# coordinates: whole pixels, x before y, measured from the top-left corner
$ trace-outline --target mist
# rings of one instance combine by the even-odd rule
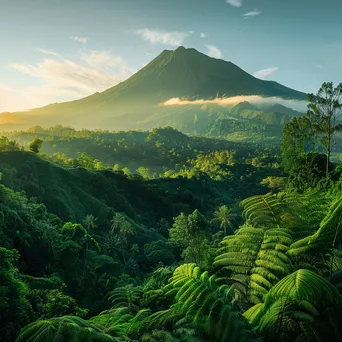
[[[204,99],[194,100],[182,100],[179,98],[172,98],[162,104],[165,106],[188,105],[212,104],[216,104],[222,106],[236,105],[242,102],[248,102],[252,104],[259,105],[267,104],[268,105],[280,104],[282,105],[301,112],[305,112],[307,107],[308,101],[293,100],[289,100],[278,97],[265,97],[254,95],[248,96],[239,96],[222,98],[218,98],[211,100]]]

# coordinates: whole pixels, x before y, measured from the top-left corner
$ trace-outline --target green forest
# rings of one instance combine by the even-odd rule
[[[139,130],[121,131],[81,129],[60,125],[49,127],[34,126],[28,130],[0,132],[0,342],[97,342],[126,341],[175,342],[228,341],[233,342],[262,341],[269,342],[342,341],[342,148],[342,86],[327,82],[314,94],[309,94],[307,113],[291,112],[280,115],[276,109],[260,110],[245,102],[231,108],[203,107],[182,118],[169,109],[165,115],[173,120],[151,121]]]

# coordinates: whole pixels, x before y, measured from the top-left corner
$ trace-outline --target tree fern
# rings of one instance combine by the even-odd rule
[[[243,208],[243,217],[246,221],[248,223],[256,227],[261,227],[266,225],[270,225],[274,226],[280,223],[279,212],[280,214],[281,208],[286,204],[278,199],[276,195],[270,193],[262,196],[259,195],[250,197],[242,201],[240,204]]]
[[[325,217],[327,210],[329,206],[329,201],[323,196],[321,192],[317,191],[308,191],[304,194],[299,195],[296,193],[287,193],[281,196],[285,197],[286,204],[289,209],[289,214],[294,217],[293,225],[288,228],[292,228],[297,229],[298,223],[305,226],[309,229],[315,230],[316,225]]]
[[[139,309],[138,302],[142,295],[142,288],[140,287],[135,287],[132,285],[128,285],[126,286],[117,288],[112,291],[109,298],[112,302],[114,308],[127,307],[130,313],[136,312]]]
[[[253,303],[259,303],[267,293],[269,289],[281,279],[291,272],[291,261],[286,254],[293,241],[290,230],[278,228],[265,230],[260,228],[242,227],[237,231],[236,235],[227,237],[223,240],[214,263],[215,267],[220,267],[221,272],[219,273],[224,274],[221,269],[231,271],[228,278],[239,284],[244,284],[246,288],[248,300]]]
[[[142,309],[129,321],[127,326],[126,333],[129,336],[137,336],[137,332],[138,334],[144,327],[149,319],[151,312],[149,309]]]
[[[16,342],[60,342],[110,342],[117,341],[115,338],[105,333],[99,328],[84,320],[78,317],[70,316],[66,316],[62,317],[54,318],[46,320],[39,320],[28,325],[21,330]]]
[[[128,324],[133,317],[129,312],[128,307],[123,307],[121,308],[117,308],[104,311],[100,313],[100,315],[92,317],[89,321],[92,324],[96,326],[106,333],[116,337],[125,335],[128,327]]]
[[[292,256],[296,256],[300,255],[304,253],[315,252],[319,252],[326,251],[334,247],[340,243],[342,238],[342,197],[341,197],[331,205],[329,212],[321,222],[318,230],[313,234],[293,243],[288,254]]]
[[[323,219],[328,206],[328,201],[323,198],[320,193],[314,192],[307,192],[306,194],[288,193],[270,194],[254,196],[243,200],[240,204],[243,208],[243,216],[247,223],[255,227],[267,228],[277,226],[287,228],[292,230],[294,234],[300,238],[304,237],[316,230],[316,225]]]
[[[258,331],[262,335],[268,340],[287,341],[318,341],[322,340],[337,341],[341,332],[339,326],[339,321],[342,317],[341,313],[342,305],[341,298],[336,288],[327,281],[315,273],[308,270],[299,270],[284,278],[271,289],[266,296],[264,303],[258,304],[249,309],[244,315]]]
[[[172,275],[174,270],[174,267],[167,266],[165,267],[160,267],[153,272],[144,283],[144,291],[159,289],[165,285],[166,285],[168,281]]]
[[[216,341],[225,341],[229,338],[230,341],[249,341],[253,339],[252,334],[248,324],[236,310],[234,306],[234,291],[226,285],[221,286],[215,281],[215,276],[211,276],[206,272],[201,273],[200,269],[194,264],[185,264],[176,269],[170,283],[170,287],[177,289],[175,309],[182,313],[191,322],[196,326],[201,327],[206,334]]]
[[[172,306],[171,308],[162,311],[156,312],[148,317],[142,325],[140,331],[142,334],[140,339],[143,341],[163,341],[172,340],[177,341],[200,342],[213,341],[213,338],[205,334],[202,326],[196,324],[192,321],[185,317],[183,312],[176,306]]]

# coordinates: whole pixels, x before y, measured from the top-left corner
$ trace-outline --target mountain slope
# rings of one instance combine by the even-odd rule
[[[80,100],[50,105],[23,113],[6,114],[0,118],[0,122],[6,122],[6,116],[22,128],[29,118],[30,125],[35,124],[49,125],[63,122],[78,126],[106,126],[101,122],[105,119],[154,107],[174,97],[190,99],[213,99],[217,97],[228,97],[242,95],[257,95],[265,97],[275,96],[287,99],[305,100],[305,94],[283,86],[273,81],[266,81],[255,78],[232,63],[208,57],[194,49],[187,49],[180,47],[173,51],[166,50],[135,74],[125,81],[101,93],[97,93]]]
[[[227,97],[241,95],[277,96],[285,98],[305,99],[305,94],[296,91],[271,81],[264,81],[253,77],[232,63],[212,58],[200,53],[194,49],[186,49],[182,46],[173,51],[165,50],[156,58],[150,63],[126,81],[102,93],[98,98],[104,105],[112,100],[126,98],[138,100],[142,103],[155,105],[175,97],[191,99],[208,99],[218,97]]]

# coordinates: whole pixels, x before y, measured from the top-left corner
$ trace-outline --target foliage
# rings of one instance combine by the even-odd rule
[[[313,272],[301,269],[287,276],[277,283],[267,294],[263,304],[258,304],[250,309],[244,314],[267,341],[289,341],[293,340],[300,341],[327,340],[332,341],[338,341],[341,331],[339,322],[341,318],[341,297],[333,285]]]
[[[54,318],[47,320],[39,320],[30,324],[21,330],[16,342],[35,341],[33,342],[44,341],[50,341],[52,342],[63,341],[78,342],[76,341],[93,342],[112,342],[117,340],[104,332],[102,330],[78,317],[70,316],[64,316],[62,317]]]
[[[29,145],[29,150],[35,153],[39,153],[43,143],[43,140],[39,139],[40,138],[35,138]]]
[[[210,257],[210,244],[209,240],[212,233],[212,228],[204,216],[196,209],[194,212],[187,216],[183,213],[174,219],[174,224],[169,231],[170,238],[169,240],[170,244],[183,250],[182,256],[186,262],[194,262],[201,266],[201,262],[207,263],[207,258]]]
[[[335,88],[332,82],[324,82],[316,95],[310,93],[308,97],[309,103],[307,116],[310,121],[311,125],[318,140],[323,146],[327,154],[326,165],[326,176],[328,179],[329,173],[329,166],[331,153],[335,143],[333,140],[335,133],[342,131],[342,124],[338,121],[342,114],[342,82]]]
[[[324,82],[316,95],[310,94],[307,96],[309,101],[307,114],[305,117],[293,118],[292,121],[285,125],[283,132],[282,152],[285,169],[292,175],[295,175],[306,160],[306,164],[311,163],[307,168],[306,173],[308,179],[316,177],[310,170],[318,165],[315,162],[315,154],[312,154],[313,158],[308,158],[308,153],[315,153],[323,151],[326,154],[324,162],[324,168],[325,177],[329,178],[329,172],[332,168],[331,161],[331,155],[338,144],[337,137],[337,133],[342,131],[342,125],[339,120],[342,114],[342,83],[335,87],[332,82]]]
[[[182,122],[197,136],[188,136],[170,127],[155,128],[148,132],[139,131],[119,132],[81,130],[60,126],[48,128],[35,127],[25,132],[12,132],[9,136],[27,147],[32,139],[44,139],[42,154],[24,152],[22,147],[6,138],[0,139],[0,171],[2,175],[0,189],[0,339],[6,341],[140,341],[291,341],[340,340],[342,277],[342,198],[341,167],[329,164],[329,179],[326,179],[326,157],[319,148],[316,126],[312,117],[299,118],[297,113],[279,114],[277,105],[268,112],[248,103],[242,103],[230,109],[207,105],[189,109],[188,121]],[[268,136],[268,142],[245,144],[199,136],[200,133],[223,138],[239,133]],[[267,145],[284,125],[281,163],[279,147]],[[177,112],[170,107],[165,113]],[[290,121],[291,114],[298,116]]]
[[[232,208],[228,208],[226,205],[222,205],[224,206],[219,207],[217,211],[214,214],[215,219],[219,222],[221,230],[222,229],[223,229],[225,236],[227,233],[227,228],[228,226],[231,230],[233,227],[233,219],[235,215],[232,212]]]
[[[9,152],[18,151],[23,149],[23,147],[18,144],[14,139],[14,141],[10,141],[8,137],[4,136],[0,136],[0,152]]]
[[[16,278],[17,271],[14,267],[18,260],[19,256],[18,252],[15,250],[10,250],[0,247],[0,319],[1,323],[0,332],[0,339],[10,341],[14,339],[19,329],[31,321],[33,312],[31,307],[26,297],[28,294],[28,289],[24,283]]]
[[[243,318],[234,308],[234,292],[226,285],[219,286],[216,281],[214,276],[210,276],[208,272],[201,273],[200,269],[193,264],[185,264],[176,269],[170,284],[176,291],[176,303],[175,309],[181,311],[189,321],[193,322],[194,325],[202,328],[207,335],[218,341],[224,341],[228,339],[231,341],[249,341],[253,340],[251,331],[247,323]]]

